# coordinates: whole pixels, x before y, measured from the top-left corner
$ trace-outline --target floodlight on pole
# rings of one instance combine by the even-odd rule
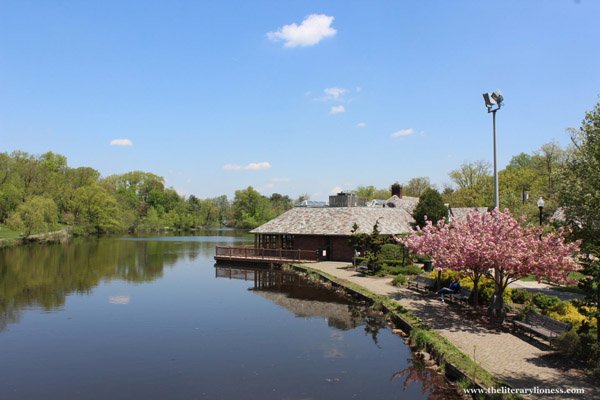
[[[496,134],[496,112],[500,109],[503,104],[504,99],[502,94],[499,89],[491,93],[483,93],[484,100],[488,113],[493,113],[493,136],[494,176],[494,208],[497,209],[499,208],[499,199],[498,178],[497,167]]]
[[[537,202],[537,203],[539,210],[539,221],[541,227],[543,220],[543,208],[545,203],[542,197],[540,196]]]

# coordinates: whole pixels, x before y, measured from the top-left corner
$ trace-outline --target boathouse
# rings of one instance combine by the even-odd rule
[[[351,261],[354,255],[350,240],[354,223],[358,225],[360,233],[371,233],[373,226],[378,222],[381,235],[397,235],[407,233],[412,230],[413,217],[402,208],[348,207],[329,207],[327,208],[293,208],[278,217],[251,231],[255,236],[255,248],[313,251],[319,260],[344,261]]]
[[[411,214],[418,202],[418,198],[402,196],[402,186],[395,184],[392,188],[392,195],[389,199],[373,202],[366,206],[363,199],[357,198],[355,194],[339,193],[330,197],[328,206],[319,205],[315,207],[308,205],[297,206],[268,222],[250,231],[254,236],[254,246],[216,246],[216,261],[276,264],[291,261],[352,261],[355,253],[350,241],[354,224],[359,225],[358,233],[370,234],[376,222],[382,235],[399,235],[412,232],[414,220]]]

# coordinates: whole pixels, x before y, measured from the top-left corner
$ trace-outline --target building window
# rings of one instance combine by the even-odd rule
[[[293,237],[292,235],[289,235],[285,234],[287,235],[282,235],[281,240],[282,240],[281,244],[281,248],[284,249],[292,249],[294,248]]]

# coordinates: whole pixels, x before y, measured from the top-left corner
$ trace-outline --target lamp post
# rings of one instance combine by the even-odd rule
[[[543,208],[545,203],[542,197],[540,196],[537,202],[537,203],[539,210],[539,220],[540,226],[542,225],[543,213]]]
[[[528,200],[529,196],[529,192],[526,189],[528,188],[525,186],[523,186],[522,191],[522,204],[524,205],[527,200]]]
[[[494,208],[497,209],[499,208],[499,196],[497,167],[496,136],[496,112],[500,109],[503,104],[503,96],[499,90],[494,91],[496,92],[490,93],[483,93],[483,96],[488,113],[492,113],[493,117],[493,150],[494,160],[493,164],[494,170]]]

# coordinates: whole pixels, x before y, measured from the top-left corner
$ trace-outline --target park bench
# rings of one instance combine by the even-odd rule
[[[513,330],[520,329],[530,334],[531,337],[534,334],[548,340],[555,338],[571,329],[571,325],[554,319],[547,316],[536,313],[530,310],[525,316],[524,320],[521,321],[517,320],[513,321]]]
[[[436,283],[435,279],[431,278],[421,275],[417,275],[415,278],[408,282],[408,288],[413,288],[417,290],[421,290],[425,291],[432,290],[435,288],[435,283]]]
[[[355,270],[358,272],[367,272],[369,271],[369,267],[366,263],[362,263],[355,266]]]
[[[460,302],[467,304],[468,304],[470,296],[471,296],[471,290],[467,288],[461,287],[459,291],[455,293],[446,294],[445,297],[450,300]]]

